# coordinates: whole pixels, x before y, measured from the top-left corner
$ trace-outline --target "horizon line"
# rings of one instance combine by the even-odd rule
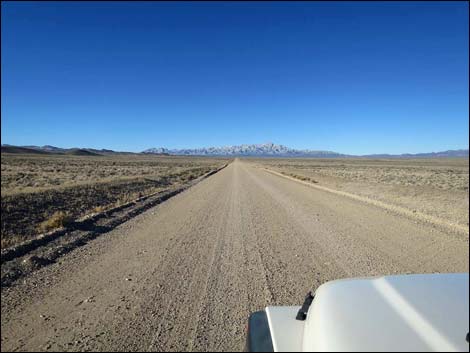
[[[419,154],[440,153],[450,151],[468,151],[470,147],[462,148],[444,148],[437,150],[421,152],[403,152],[399,153],[383,152],[379,152],[360,154],[353,154],[340,152],[332,150],[303,148],[293,148],[282,144],[278,144],[271,142],[267,142],[265,143],[247,143],[232,145],[209,146],[199,147],[194,147],[172,148],[160,146],[161,147],[151,147],[138,151],[113,149],[109,148],[87,147],[81,147],[77,146],[69,147],[60,147],[52,144],[38,145],[28,144],[30,145],[15,145],[7,143],[2,143],[1,146],[24,147],[22,148],[34,147],[41,148],[45,146],[48,146],[61,149],[82,149],[105,150],[124,153],[141,153],[150,149],[154,149],[163,148],[170,151],[175,150],[193,150],[213,148],[235,147],[244,145],[248,146],[263,145],[271,144],[277,146],[282,146],[297,151],[327,152],[349,156],[363,156],[386,155],[414,155]]]

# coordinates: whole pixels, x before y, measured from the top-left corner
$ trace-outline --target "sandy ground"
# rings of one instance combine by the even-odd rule
[[[237,160],[221,171],[171,199],[149,210],[61,258],[59,262],[43,268],[11,287],[2,289],[1,318],[2,351],[17,350],[81,350],[134,351],[171,350],[214,351],[243,350],[248,313],[270,305],[300,304],[308,290],[313,290],[326,281],[339,278],[400,273],[467,272],[469,263],[469,249],[468,236],[450,233],[413,219],[399,216],[374,206],[310,187],[267,172]]]
[[[317,185],[349,193],[395,206],[422,213],[468,229],[469,223],[469,158],[378,159],[288,159],[266,158],[264,159],[250,159],[249,161],[263,167],[289,175],[314,180]]]

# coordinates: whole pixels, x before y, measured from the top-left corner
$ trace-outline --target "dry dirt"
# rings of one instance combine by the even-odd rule
[[[55,212],[62,212],[74,219],[128,202],[139,197],[184,184],[224,164],[227,160],[212,158],[169,157],[148,155],[114,155],[98,156],[38,155],[2,154],[1,159],[1,244],[3,249],[29,239],[44,231],[43,223],[48,225]]]
[[[469,221],[469,158],[427,158],[425,159],[250,159],[250,162],[317,185],[349,193],[420,213],[444,220],[451,224],[468,229]]]
[[[30,276],[2,289],[1,314],[2,351],[22,350],[80,351],[84,350],[113,351],[243,350],[248,313],[270,305],[289,305],[301,303],[307,291],[313,290],[326,281],[340,278],[401,273],[468,272],[469,258],[468,236],[447,232],[412,218],[402,217],[378,207],[307,186],[267,172],[249,163],[237,160],[226,168],[161,204],[152,208],[61,258],[57,262],[33,272]]]

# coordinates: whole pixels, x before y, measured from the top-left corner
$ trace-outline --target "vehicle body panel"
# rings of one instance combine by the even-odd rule
[[[268,320],[274,351],[468,351],[470,345],[466,339],[469,329],[469,274],[443,274],[405,275],[339,280],[326,283],[319,287],[316,292],[305,321],[294,320],[300,306],[282,307],[267,307],[265,310]]]
[[[302,350],[302,342],[304,321],[299,321],[295,319],[297,313],[301,306],[272,306],[266,308],[266,311],[271,332],[275,332],[280,334],[272,335],[273,348],[275,352],[297,352]]]

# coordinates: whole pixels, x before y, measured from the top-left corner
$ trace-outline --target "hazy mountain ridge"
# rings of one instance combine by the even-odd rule
[[[287,147],[283,145],[277,145],[270,142],[265,144],[258,144],[218,147],[214,147],[190,149],[168,149],[163,147],[157,148],[151,148],[141,152],[147,154],[154,154],[187,155],[242,156],[267,156],[290,157],[306,157],[329,158],[337,158],[341,157],[346,158],[358,157],[371,158],[420,158],[443,157],[469,157],[469,149],[450,150],[438,152],[421,153],[413,154],[381,154],[359,155],[349,155],[331,151],[313,150],[299,150]]]
[[[270,143],[266,143],[264,144],[246,144],[233,146],[213,147],[190,149],[169,149],[161,147],[159,148],[151,148],[144,151],[142,153],[150,154],[155,153],[167,153],[171,155],[206,155],[229,156],[273,156],[296,157],[309,156],[336,157],[347,156],[336,152],[328,151],[298,150],[281,145]]]
[[[410,154],[409,153],[396,155],[388,154],[379,154],[365,155],[360,157],[377,158],[431,158],[436,157],[434,158],[441,157],[469,157],[469,149],[460,149],[458,150],[449,150],[437,152]]]
[[[132,154],[132,152],[117,152],[112,150],[106,149],[80,148],[62,148],[54,146],[49,145],[41,146],[30,145],[26,146],[17,146],[6,144],[2,144],[1,149],[2,153],[30,153],[35,154],[39,153],[44,154],[66,154],[88,156],[95,156],[111,154]]]
[[[299,150],[276,144],[270,143],[263,144],[246,144],[233,146],[213,147],[189,149],[168,149],[163,147],[147,149],[141,152],[143,154],[166,155],[199,156],[229,156],[234,157],[239,156],[278,157],[333,158],[428,158],[451,157],[469,157],[469,149],[450,150],[435,152],[411,154],[380,154],[358,155],[351,155],[343,154],[331,151],[313,150]],[[43,153],[62,154],[85,155],[131,154],[136,154],[133,152],[119,152],[107,149],[77,148],[62,148],[50,145],[40,146],[15,146],[6,144],[2,144],[1,149],[2,153]]]

